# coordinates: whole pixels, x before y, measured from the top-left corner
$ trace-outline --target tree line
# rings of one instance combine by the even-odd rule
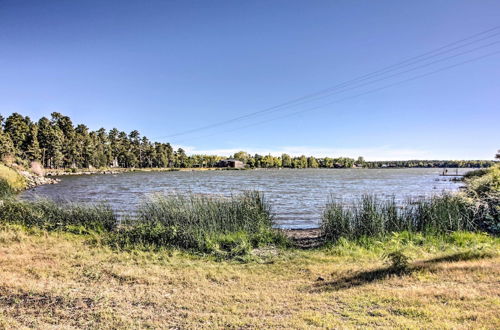
[[[170,143],[153,142],[135,130],[128,133],[114,128],[108,131],[103,128],[93,131],[83,124],[74,125],[70,118],[54,111],[49,118],[43,117],[35,121],[16,112],[5,118],[0,115],[0,160],[11,156],[19,162],[39,161],[45,168],[96,168],[111,167],[134,168],[170,168],[215,167],[225,157],[214,155],[187,155],[182,148],[174,149]],[[345,157],[331,158],[327,157],[319,158],[302,156],[294,157],[284,153],[280,156],[250,154],[241,150],[230,157],[245,162],[247,168],[303,168],[398,167],[484,167],[491,166],[494,162],[486,161],[406,161],[384,162],[366,162],[361,156],[357,159]]]

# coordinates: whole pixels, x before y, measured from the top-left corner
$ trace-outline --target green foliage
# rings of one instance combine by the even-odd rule
[[[384,254],[383,256],[385,260],[389,263],[391,268],[398,271],[404,271],[408,269],[409,265],[410,258],[406,255],[401,250],[397,250]]]
[[[14,170],[0,163],[0,198],[4,197],[16,192],[20,191],[26,187],[26,182],[24,178],[18,173]]]
[[[364,163],[364,166],[370,168],[387,168],[385,167],[394,168],[486,168],[491,167],[495,165],[495,161],[483,160],[406,160],[404,161],[368,161]]]
[[[47,200],[40,200],[33,202],[19,201],[10,199],[4,201],[0,209],[0,222],[17,224],[29,227],[36,227],[48,230],[58,230],[83,233],[86,232],[100,232],[111,231],[116,227],[117,221],[116,217],[112,210],[107,206],[103,205],[98,205],[86,206],[74,204],[69,204],[57,205],[55,202]]]
[[[2,199],[11,196],[14,192],[11,187],[5,179],[0,179],[0,199]]]
[[[476,171],[465,179],[466,188],[465,193],[475,204],[477,209],[482,215],[482,220],[479,225],[482,229],[493,233],[500,234],[500,166],[496,166],[486,170]]]
[[[219,255],[234,256],[248,253],[251,248],[266,244],[284,242],[283,236],[272,229],[272,219],[268,203],[259,192],[247,192],[239,196],[233,196],[229,198],[218,198],[194,195],[186,197],[178,195],[168,196],[156,196],[144,202],[137,211],[137,218],[122,225],[117,232],[109,237],[108,243],[122,248],[135,247],[153,248],[175,247]]]
[[[411,232],[440,233],[465,230],[476,230],[480,221],[480,215],[467,199],[459,195],[446,194],[416,201],[407,201],[399,206],[394,199],[380,201],[376,196],[366,195],[349,206],[331,200],[327,205],[323,214],[322,229],[327,241],[336,241],[341,237],[356,239],[366,236],[381,236],[393,232],[409,231]]]
[[[132,168],[136,167],[145,168],[165,168],[216,167],[218,162],[225,157],[210,155],[189,155],[181,148],[174,150],[169,143],[150,142],[147,137],[141,136],[137,130],[127,133],[114,128],[108,132],[103,128],[91,132],[85,125],[79,124],[75,126],[69,117],[54,111],[49,118],[43,117],[36,122],[15,112],[5,120],[0,115],[0,158],[13,155],[24,162],[38,161],[46,168],[84,168],[115,167]],[[246,152],[241,151],[234,154],[234,158],[243,161],[250,168],[350,168],[354,165],[372,168],[387,167],[491,167],[495,162],[487,161],[405,161],[383,162],[366,162],[362,156],[356,160],[348,157],[328,158],[319,158],[302,156],[294,157],[284,154],[279,157],[268,155],[263,156],[256,154],[252,156]]]

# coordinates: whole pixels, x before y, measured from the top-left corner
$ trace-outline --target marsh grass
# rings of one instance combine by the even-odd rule
[[[21,225],[28,227],[36,227],[48,230],[59,230],[72,232],[81,234],[93,232],[100,232],[111,231],[116,227],[117,221],[116,216],[109,206],[104,205],[85,205],[69,203],[59,204],[49,200],[25,201],[21,201],[13,199],[6,199],[0,209],[0,222]]]
[[[424,199],[414,200],[408,200],[399,205],[394,198],[387,200],[382,200],[372,195],[365,195],[349,206],[335,201],[331,199],[328,203],[323,214],[322,223],[322,230],[327,241],[336,241],[341,238],[358,239],[364,237],[377,237],[393,232],[404,232],[443,233],[457,231],[473,231],[478,229],[477,221],[479,216],[468,200],[459,195],[445,194]]]
[[[252,248],[268,244],[287,244],[284,236],[272,228],[273,222],[270,207],[260,192],[250,191],[237,196],[225,197],[215,197],[191,195],[187,196],[175,195],[165,196],[157,195],[145,201],[138,207],[137,217],[130,221],[125,222],[114,234],[110,235],[108,242],[120,248],[141,247],[146,249],[168,247],[175,247],[230,257],[247,255]]]

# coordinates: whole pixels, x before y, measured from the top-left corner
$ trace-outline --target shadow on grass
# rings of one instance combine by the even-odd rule
[[[358,272],[352,275],[340,278],[340,279],[332,281],[327,281],[315,284],[310,291],[312,292],[337,291],[357,287],[379,281],[395,276],[400,276],[409,275],[415,272],[425,270],[435,270],[435,265],[439,263],[475,260],[495,257],[494,254],[487,252],[468,251],[431,259],[409,265],[405,267],[400,267],[390,266],[373,270]]]
[[[423,264],[434,264],[444,262],[454,262],[463,261],[476,260],[488,258],[491,258],[495,256],[493,253],[484,251],[467,251],[465,252],[457,253],[445,256],[435,258],[424,261]]]
[[[14,309],[25,313],[29,311],[40,313],[39,312],[44,311],[53,313],[60,309],[67,309],[73,311],[79,309],[90,309],[97,303],[91,298],[84,298],[70,299],[66,297],[52,294],[47,292],[32,292],[20,290],[15,290],[4,286],[0,286],[0,308]]]

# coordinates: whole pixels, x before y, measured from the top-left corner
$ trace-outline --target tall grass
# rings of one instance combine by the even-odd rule
[[[322,221],[322,229],[327,241],[335,241],[341,238],[355,239],[367,236],[381,236],[393,232],[403,232],[442,233],[456,231],[468,231],[478,229],[478,213],[468,200],[459,195],[446,194],[423,199],[406,201],[399,206],[394,199],[382,200],[372,195],[364,195],[352,205],[348,206],[330,199],[323,214]]]
[[[111,208],[105,205],[82,205],[70,203],[59,205],[54,202],[49,200],[27,201],[21,201],[9,199],[4,201],[0,207],[0,222],[19,224],[28,227],[37,227],[48,230],[58,230],[69,231],[78,233],[111,231],[116,227],[117,219]]]
[[[197,196],[193,195],[189,196],[174,195],[170,196],[156,196],[145,201],[139,206],[137,218],[123,225],[112,238],[113,243],[123,247],[129,246],[160,247],[170,246],[206,252],[215,252],[225,254],[246,254],[250,248],[269,243],[283,243],[283,236],[272,229],[272,218],[269,205],[261,193],[252,191],[240,195],[227,198],[221,197]]]

